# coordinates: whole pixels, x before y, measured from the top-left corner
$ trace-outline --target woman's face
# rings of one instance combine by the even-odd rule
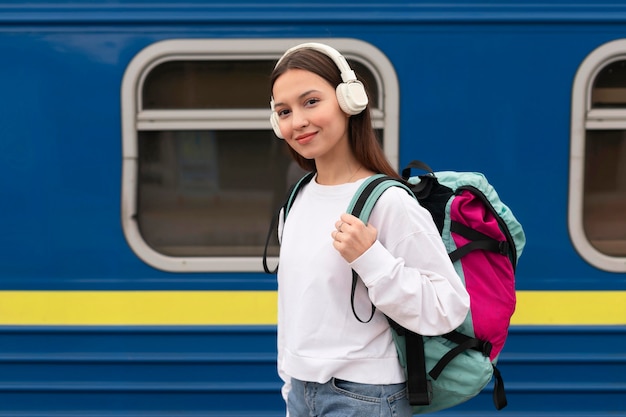
[[[335,89],[323,78],[309,71],[298,69],[290,69],[276,79],[273,88],[274,108],[278,115],[279,127],[283,136],[290,146],[303,157],[307,159],[318,159],[328,157],[337,157],[339,152],[347,152],[349,148],[348,139],[348,124],[349,116],[340,109],[336,96]]]

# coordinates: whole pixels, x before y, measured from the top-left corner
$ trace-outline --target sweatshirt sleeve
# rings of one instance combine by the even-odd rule
[[[469,310],[469,296],[448,255],[442,240],[429,212],[403,190],[395,187],[385,191],[373,209],[369,223],[379,231],[377,241],[364,253],[350,264],[359,276],[368,289],[369,297],[376,307],[396,322],[406,328],[422,335],[441,335],[453,330],[463,322]]]

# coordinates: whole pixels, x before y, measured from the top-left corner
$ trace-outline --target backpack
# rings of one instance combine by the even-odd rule
[[[463,281],[470,296],[471,308],[465,320],[455,331],[439,336],[423,336],[405,329],[389,319],[391,329],[399,360],[407,375],[408,395],[414,414],[424,414],[455,406],[476,396],[494,378],[493,402],[498,411],[507,405],[502,376],[496,367],[497,359],[506,339],[511,317],[515,309],[515,269],[525,244],[525,236],[521,225],[481,173],[445,171],[436,173],[423,162],[413,161],[401,172],[405,182],[382,175],[375,175],[365,180],[353,198],[347,212],[357,216],[366,224],[377,200],[387,188],[394,186],[403,188],[431,213],[457,273]],[[314,177],[310,172],[293,186],[283,207],[283,216],[286,217],[299,190]],[[353,270],[351,300],[353,313],[359,321],[366,323],[373,317],[375,310],[373,304],[370,318],[364,321],[356,314],[353,303],[358,277]],[[427,174],[411,177],[411,168],[423,169]],[[266,272],[276,272],[268,270],[264,252],[263,264]]]

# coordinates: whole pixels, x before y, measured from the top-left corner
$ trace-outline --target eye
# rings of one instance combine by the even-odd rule
[[[287,116],[290,112],[288,109],[280,109],[276,111],[279,117],[283,117]]]
[[[309,106],[314,105],[318,102],[321,101],[317,98],[310,98],[305,101],[305,106]]]

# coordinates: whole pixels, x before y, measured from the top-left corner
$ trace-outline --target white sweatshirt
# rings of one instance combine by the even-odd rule
[[[373,209],[369,223],[378,230],[377,242],[350,265],[334,248],[331,233],[362,181],[334,186],[319,185],[314,177],[299,193],[281,230],[281,248],[278,275],[278,373],[285,383],[282,392],[286,401],[291,377],[306,381],[325,383],[333,377],[359,383],[388,384],[404,382],[406,377],[399,363],[386,315],[405,327],[423,335],[440,335],[455,329],[464,321],[469,307],[469,297],[448,256],[430,213],[403,189],[393,187],[384,192]],[[350,300],[352,276],[352,267],[360,277],[355,296],[355,308],[362,321],[370,318],[372,302],[376,307],[376,312],[371,322],[363,324],[354,317]]]

